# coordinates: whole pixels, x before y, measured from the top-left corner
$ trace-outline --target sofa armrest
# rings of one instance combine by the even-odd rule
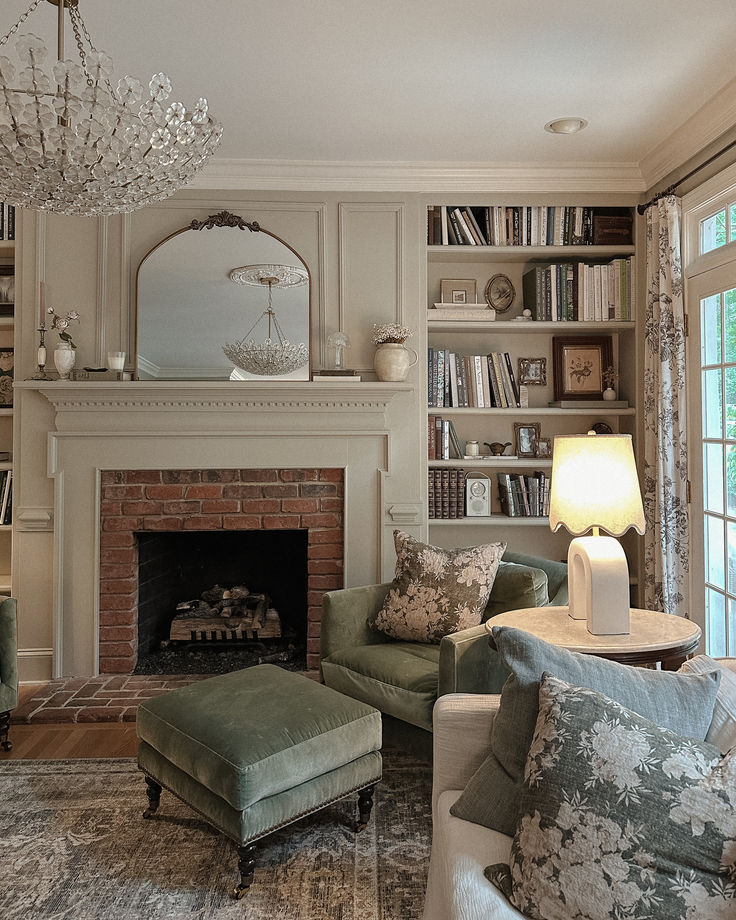
[[[369,626],[369,622],[381,608],[391,584],[385,584],[349,588],[328,592],[323,595],[321,630],[321,657],[325,658],[334,652],[347,648],[387,641],[387,637]]]
[[[0,605],[0,682],[8,689],[10,698],[16,698],[8,708],[13,708],[17,703],[18,677],[17,662],[17,603],[15,598],[6,598]]]
[[[509,673],[501,663],[497,652],[490,647],[485,623],[443,637],[440,643],[438,696],[453,693],[499,693]]]
[[[736,673],[736,658],[732,657],[723,657],[715,659],[721,665]]]
[[[451,694],[437,699],[433,712],[433,813],[437,799],[442,792],[455,789],[463,789],[489,752],[493,719],[498,709],[500,696],[495,694]]]

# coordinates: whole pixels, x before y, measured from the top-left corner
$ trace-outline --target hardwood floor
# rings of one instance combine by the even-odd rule
[[[8,754],[0,749],[0,762],[13,759],[47,759],[135,757],[137,750],[137,738],[134,724],[113,722],[98,724],[35,724],[31,725],[13,724],[10,729],[10,740],[14,747]],[[19,704],[28,700],[36,690],[36,685],[25,684],[20,687]]]

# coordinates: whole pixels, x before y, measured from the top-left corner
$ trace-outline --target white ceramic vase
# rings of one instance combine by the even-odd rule
[[[610,401],[616,399],[616,392],[613,388],[609,387],[603,391],[602,396],[604,400]]]
[[[54,363],[59,375],[59,379],[68,380],[71,372],[75,364],[75,351],[68,342],[62,342],[54,349]]]
[[[418,356],[415,350],[407,347],[402,343],[383,343],[377,346],[374,358],[374,367],[379,381],[392,382],[401,382],[407,379],[409,368],[418,362]]]

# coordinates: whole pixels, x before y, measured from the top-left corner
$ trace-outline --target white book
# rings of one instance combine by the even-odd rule
[[[481,361],[481,356],[475,354],[472,358],[474,372],[476,403],[476,407],[481,408],[487,407],[484,398],[483,381]]]

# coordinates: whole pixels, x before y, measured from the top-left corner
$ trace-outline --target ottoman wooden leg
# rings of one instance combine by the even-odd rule
[[[149,805],[144,811],[142,816],[146,819],[153,817],[159,806],[162,787],[148,776],[145,776],[146,786],[146,793],[149,801]]]
[[[4,751],[8,752],[12,750],[12,744],[8,739],[10,724],[10,711],[3,712],[0,712],[0,744]]]
[[[373,796],[376,783],[359,791],[358,807],[359,811],[359,819],[355,827],[356,832],[360,832],[364,830],[368,823],[372,809],[373,803]]]
[[[232,896],[236,899],[241,899],[246,893],[252,884],[254,875],[255,863],[256,843],[251,843],[238,847],[238,868],[241,878],[240,883],[236,885],[232,892]]]

